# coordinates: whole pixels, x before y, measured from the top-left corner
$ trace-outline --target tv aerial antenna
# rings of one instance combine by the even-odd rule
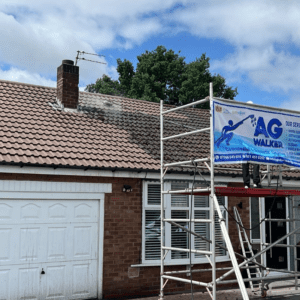
[[[84,51],[77,51],[77,55],[75,61],[75,66],[77,66],[77,64],[78,60],[82,60],[98,63],[102,64],[106,64],[106,63],[98,61],[90,60],[83,57],[80,57],[86,54],[88,55],[92,55],[100,57],[105,57],[104,55],[100,55],[92,53],[88,53]]]

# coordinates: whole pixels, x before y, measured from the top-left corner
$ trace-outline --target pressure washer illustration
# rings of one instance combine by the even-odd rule
[[[221,136],[215,141],[215,144],[218,148],[224,140],[226,140],[226,145],[230,146],[230,142],[233,137],[234,133],[229,131],[233,131],[236,129],[241,125],[249,118],[251,119],[251,123],[253,127],[256,126],[256,119],[254,115],[249,115],[249,116],[245,118],[239,122],[234,125],[232,120],[229,120],[228,123],[229,125],[224,126],[222,130]],[[231,133],[228,133],[229,132]]]

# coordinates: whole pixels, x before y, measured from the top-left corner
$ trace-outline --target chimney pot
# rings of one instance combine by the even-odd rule
[[[62,64],[74,65],[74,61],[70,60],[62,60]]]

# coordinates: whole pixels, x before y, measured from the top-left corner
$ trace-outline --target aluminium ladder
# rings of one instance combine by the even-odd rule
[[[250,257],[253,257],[254,255],[249,239],[244,227],[239,213],[236,207],[233,207],[234,212],[235,216],[237,229],[239,237],[239,239],[243,255],[243,256],[248,258],[248,257],[250,253]],[[250,270],[251,266],[247,263],[246,264],[246,269],[249,280],[253,277],[250,275],[255,275],[255,277],[261,277],[261,273],[259,269],[256,264],[255,271],[257,272],[251,274]],[[253,281],[249,281],[250,286],[252,291],[254,291]],[[256,288],[260,286],[256,283],[255,282]],[[253,262],[256,263],[256,260],[254,258]],[[247,249],[246,251],[245,246],[246,244]]]

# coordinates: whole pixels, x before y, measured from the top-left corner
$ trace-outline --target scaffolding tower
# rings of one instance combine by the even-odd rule
[[[186,105],[166,110],[164,110],[163,101],[160,102],[160,135],[161,169],[160,177],[161,189],[161,256],[160,279],[160,300],[164,300],[164,289],[169,280],[179,281],[205,287],[212,299],[217,300],[216,291],[217,284],[225,284],[238,283],[243,299],[248,300],[249,298],[244,282],[259,282],[262,296],[266,295],[266,284],[271,281],[282,280],[282,276],[277,276],[267,277],[270,271],[276,271],[285,273],[289,273],[289,277],[295,278],[295,286],[298,290],[298,281],[297,260],[297,245],[292,245],[281,243],[286,239],[293,235],[297,234],[300,227],[296,227],[296,221],[295,210],[296,209],[294,195],[300,195],[300,191],[294,190],[255,189],[234,188],[230,187],[219,187],[215,186],[214,170],[214,148],[213,115],[211,111],[210,118],[210,127],[195,130],[171,136],[164,137],[164,115],[196,105],[209,102],[212,109],[213,99],[222,100],[213,96],[213,87],[211,82],[210,84],[209,97]],[[259,197],[260,221],[260,232],[262,233],[263,222],[292,222],[292,230],[284,236],[275,241],[270,241],[270,243],[263,243],[261,237],[261,251],[255,254],[252,252],[250,257],[235,252],[232,245],[220,207],[217,196],[228,196]],[[198,133],[205,132],[210,133],[210,157],[169,163],[164,163],[164,141]],[[165,202],[164,196],[167,194],[200,195],[209,195],[209,219],[196,219],[191,216],[191,205],[188,219],[168,219],[164,217],[164,212]],[[164,178],[168,168],[175,167],[194,168],[195,163],[203,163],[210,174],[210,186],[206,188],[196,188],[172,191],[164,189]],[[196,253],[204,255],[211,266],[210,270],[165,271],[164,261],[169,251],[174,251]],[[210,251],[170,247],[166,247],[165,242],[165,226],[166,222],[188,233],[200,238],[211,244]],[[292,219],[272,219],[270,216],[266,218],[262,216],[261,207],[261,197],[266,197],[268,196],[291,196],[292,200],[293,214]],[[274,247],[292,247],[294,251],[295,271],[267,268],[263,254]],[[211,282],[204,282],[177,277],[176,275],[192,272],[202,272],[204,271],[212,271],[212,278]],[[216,268],[216,247],[223,248],[229,255],[233,267],[221,268]],[[206,223],[210,224],[211,232],[211,241],[192,230],[191,223]],[[224,241],[226,246],[216,243],[215,230],[215,213],[217,215]],[[250,263],[254,264],[253,268],[258,269],[256,278],[242,278],[241,269],[250,269]],[[262,180],[267,177],[269,187],[271,183],[271,172],[269,164],[266,171],[261,172],[263,176]],[[298,169],[296,167],[283,169],[280,165],[279,170],[280,186],[282,186],[282,172]],[[229,270],[217,279],[216,275],[216,271],[225,271]],[[223,280],[233,273],[235,273],[236,279],[228,280]],[[242,258],[243,262],[238,265],[237,256]],[[189,226],[186,227],[179,224],[181,222],[186,222]],[[260,263],[255,260],[259,257],[261,257]]]

